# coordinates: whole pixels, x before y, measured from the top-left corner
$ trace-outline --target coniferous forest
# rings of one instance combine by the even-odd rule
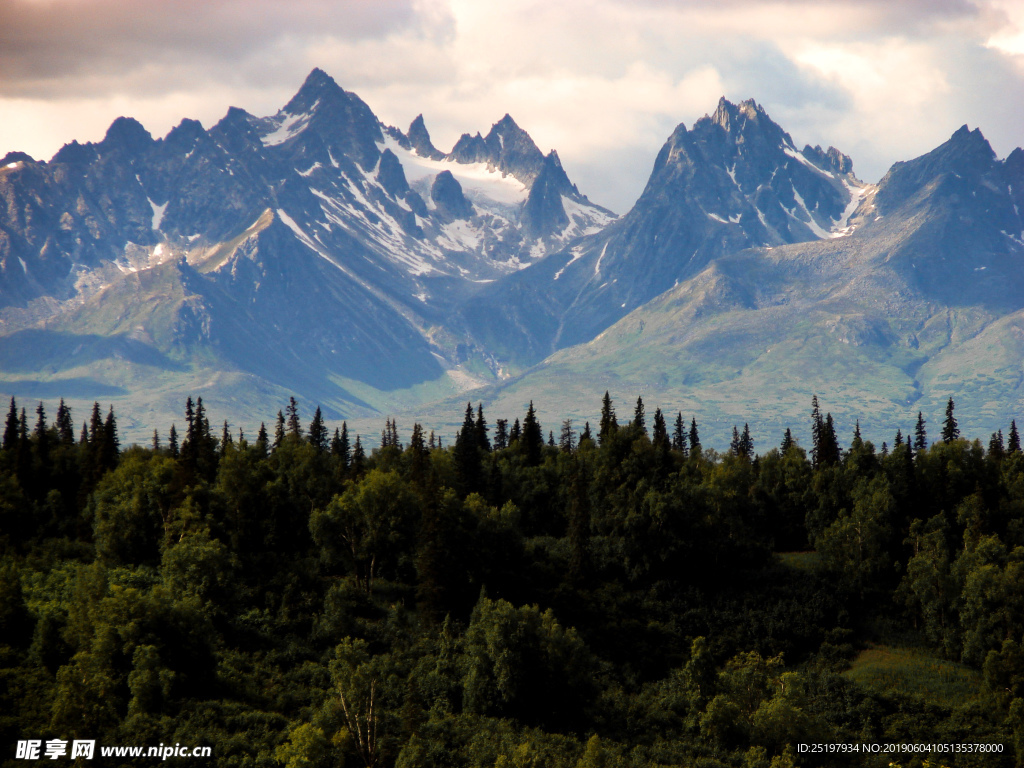
[[[540,425],[534,411],[490,423],[482,407],[469,405],[455,444],[443,446],[416,424],[406,444],[390,418],[374,446],[326,426],[319,410],[306,422],[294,400],[254,437],[212,425],[201,400],[188,399],[180,429],[154,434],[151,446],[119,446],[116,414],[96,406],[79,431],[67,407],[9,405],[0,459],[0,763],[14,765],[18,739],[95,739],[99,744],[209,744],[217,766],[277,766],[635,768],[654,766],[1020,766],[1024,760],[1024,455],[1015,423],[983,443],[961,438],[951,399],[937,440],[925,421],[879,448],[861,438],[859,423],[848,437],[812,402],[813,445],[801,447],[787,430],[776,447],[757,453],[745,425],[724,453],[701,445],[698,421],[631,404],[618,412],[606,393],[599,424]],[[932,752],[801,751],[799,745],[933,745]]]

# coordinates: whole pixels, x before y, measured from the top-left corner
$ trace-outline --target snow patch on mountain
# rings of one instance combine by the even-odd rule
[[[562,195],[561,199],[566,215],[570,218],[570,223],[560,236],[564,239],[571,237],[593,234],[600,231],[617,217],[596,207],[584,205],[569,197]]]
[[[158,205],[151,199],[147,198],[152,210],[151,229],[155,231],[159,230],[161,227],[163,217],[168,204],[166,201],[163,205]]]
[[[278,115],[267,120],[273,128],[265,134],[260,137],[264,146],[275,146],[283,143],[298,134],[304,129],[319,103],[319,98],[310,108],[308,112],[293,115],[283,111]]]
[[[787,145],[783,145],[782,149],[784,153],[798,161],[810,169],[821,175],[834,178],[835,174],[819,167],[806,158],[805,156],[792,147]]]
[[[853,233],[854,227],[849,226],[850,219],[867,195],[874,189],[876,185],[853,186],[846,179],[842,179],[842,184],[850,195],[850,199],[839,220],[835,222],[829,237],[844,237]]]
[[[388,136],[383,144],[377,144],[383,149],[390,149],[398,158],[409,184],[419,191],[427,190],[435,177],[443,171],[448,170],[459,183],[465,194],[473,203],[491,201],[502,206],[512,207],[524,204],[530,191],[523,183],[509,175],[505,175],[483,163],[459,163],[453,159],[435,160],[418,155],[415,150],[405,149],[392,137]]]

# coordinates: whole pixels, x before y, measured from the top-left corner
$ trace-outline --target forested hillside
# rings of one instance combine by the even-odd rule
[[[19,765],[13,747],[20,739],[95,739],[100,744],[209,744],[217,766],[543,766],[547,768],[866,766],[910,765],[1015,766],[1024,760],[1024,459],[1015,423],[983,444],[959,438],[951,400],[940,440],[930,444],[922,417],[916,433],[878,449],[855,432],[848,446],[813,403],[814,444],[806,450],[785,433],[776,447],[756,455],[748,430],[738,428],[726,453],[701,446],[698,421],[636,406],[619,415],[606,394],[599,425],[540,425],[534,412],[490,424],[481,406],[469,406],[456,444],[444,447],[417,424],[407,444],[389,419],[376,446],[326,428],[319,411],[305,422],[294,399],[266,431],[242,437],[189,399],[180,429],[155,434],[152,447],[119,447],[116,414],[96,408],[80,432],[66,406],[10,404],[0,462],[0,764]],[[797,744],[998,745],[997,751],[801,753]]]

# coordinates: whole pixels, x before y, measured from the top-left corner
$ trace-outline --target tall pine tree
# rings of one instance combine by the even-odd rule
[[[328,447],[328,431],[322,416],[321,409],[318,404],[313,418],[309,426],[308,440],[311,445],[316,449],[317,453],[324,453]]]
[[[532,399],[522,425],[521,446],[526,464],[530,466],[534,466],[540,463],[544,441],[541,425],[537,419]]]
[[[3,450],[14,451],[17,449],[19,437],[19,423],[18,412],[16,402],[13,396],[10,402],[10,407],[6,423],[3,440]]]
[[[922,412],[919,410],[915,431],[914,448],[915,452],[924,451],[927,447],[927,437],[924,418]]]
[[[954,402],[951,396],[947,404],[945,415],[945,419],[942,432],[942,442],[948,444],[961,437],[956,418],[954,416]]]
[[[602,402],[601,412],[598,436],[598,440],[600,444],[604,444],[609,437],[618,427],[615,411],[609,392],[606,389]]]
[[[672,439],[672,448],[686,455],[687,451],[687,446],[685,424],[681,412],[679,410],[674,425],[674,429]]]
[[[633,419],[632,426],[647,436],[647,431],[645,413],[645,409],[642,397],[638,396]]]

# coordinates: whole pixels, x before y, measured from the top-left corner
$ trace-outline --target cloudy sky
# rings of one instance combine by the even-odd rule
[[[276,113],[315,65],[329,72],[342,87],[358,93],[385,122],[405,127],[421,112],[437,146],[447,151],[462,132],[485,131],[508,111],[544,150],[557,149],[572,179],[593,199],[624,213],[642,189],[658,149],[674,127],[713,111],[719,97],[757,99],[799,144],[834,145],[853,157],[858,176],[875,182],[892,162],[933,149],[962,124],[980,127],[1001,157],[1024,142],[1024,3],[1019,0],[587,0],[502,0],[173,0],[0,0],[0,154],[19,149],[45,160],[70,139],[99,140],[115,116],[132,115],[159,137],[186,116],[212,126],[232,104],[259,115]]]

